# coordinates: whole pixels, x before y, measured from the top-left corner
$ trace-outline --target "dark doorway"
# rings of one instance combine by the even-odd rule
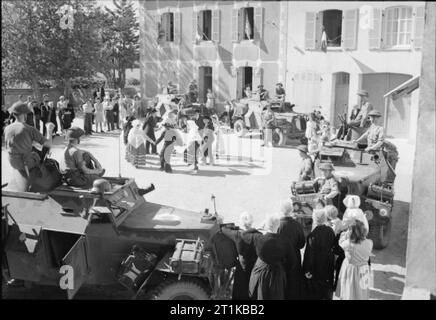
[[[205,103],[207,99],[207,89],[212,89],[213,82],[212,79],[212,67],[206,66],[199,68],[199,102],[201,103]]]
[[[244,98],[245,96],[244,91],[247,86],[252,90],[253,88],[252,82],[253,78],[253,68],[251,67],[240,67],[239,69],[238,67],[237,82],[237,86],[238,84],[237,91],[237,98]]]

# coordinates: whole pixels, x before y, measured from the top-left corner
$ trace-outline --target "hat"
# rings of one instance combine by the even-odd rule
[[[207,120],[211,121],[212,120],[210,116],[206,115],[204,117],[203,115],[203,120],[207,119]]]
[[[319,169],[322,170],[334,170],[334,167],[332,163],[328,163],[328,162],[326,163],[322,163],[319,165]]]
[[[64,99],[64,96],[60,96],[59,99]]]
[[[362,96],[369,96],[369,95],[368,91],[364,90],[358,90],[357,95]]]
[[[92,188],[90,192],[93,194],[104,194],[104,192],[110,192],[111,190],[111,186],[109,182],[105,179],[96,179],[93,183],[93,184]]]
[[[9,108],[9,111],[11,114],[18,115],[30,113],[31,111],[27,105],[27,104],[20,101],[16,102]]]
[[[307,154],[308,152],[308,147],[305,145],[300,145],[297,147],[297,151],[298,150]]]
[[[373,110],[369,112],[368,115],[369,116],[379,117],[383,116],[381,114],[378,110]]]
[[[85,132],[80,128],[78,127],[73,127],[69,129],[68,130],[66,134],[66,138],[69,139],[78,139],[82,136],[83,136]]]
[[[282,86],[284,85],[280,82],[275,85]]]
[[[265,87],[261,84],[257,86],[257,88],[261,88]]]

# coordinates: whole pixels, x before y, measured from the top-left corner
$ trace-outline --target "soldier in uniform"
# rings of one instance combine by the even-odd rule
[[[319,184],[319,189],[320,199],[324,200],[328,204],[333,204],[332,199],[339,195],[339,188],[338,183],[332,173],[334,169],[333,165],[330,163],[320,163],[319,169],[322,171],[323,177],[317,177],[314,181]]]
[[[30,183],[30,170],[33,168],[38,166],[41,160],[40,156],[35,152],[32,151],[32,143],[37,142],[45,147],[49,148],[51,144],[35,127],[29,126],[26,122],[27,114],[31,111],[25,103],[18,101],[8,110],[13,116],[16,119],[14,123],[8,125],[5,129],[5,141],[11,167],[13,168],[12,180],[9,187],[12,191],[25,192],[28,190]]]
[[[351,136],[351,139],[354,140],[358,138],[369,128],[370,124],[368,120],[368,116],[369,112],[373,110],[373,106],[369,101],[369,93],[365,90],[360,90],[356,93],[359,97],[359,103],[360,111],[354,120],[349,121],[348,125],[353,128]]]
[[[84,135],[84,131],[77,127],[71,127],[66,134],[66,139],[68,140],[68,144],[64,152],[64,158],[66,167],[66,171],[65,177],[68,185],[75,187],[90,188],[93,186],[93,182],[103,176],[105,170],[94,156],[90,153],[79,149],[77,146],[80,142],[80,137]]]
[[[297,147],[297,150],[299,150],[299,154],[302,159],[302,164],[299,175],[299,181],[308,181],[312,180],[313,176],[313,163],[311,158],[308,154],[308,147],[305,145],[301,145]]]
[[[368,113],[371,125],[368,130],[360,137],[353,142],[358,143],[366,138],[368,146],[364,151],[372,151],[379,150],[383,146],[384,140],[384,129],[382,126],[378,125],[378,121],[381,117],[381,113],[377,110],[373,110]]]

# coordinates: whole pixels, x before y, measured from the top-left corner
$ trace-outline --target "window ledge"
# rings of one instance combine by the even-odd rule
[[[200,46],[214,46],[214,41],[210,40],[202,40],[200,41],[195,45]]]
[[[406,46],[402,47],[392,47],[382,48],[379,50],[384,51],[412,51],[412,47],[410,46]]]

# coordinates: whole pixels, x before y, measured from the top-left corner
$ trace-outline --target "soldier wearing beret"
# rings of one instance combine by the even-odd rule
[[[322,173],[323,177],[317,177],[314,181],[318,183],[319,187],[319,192],[321,199],[326,201],[327,204],[332,204],[332,199],[339,195],[339,190],[338,183],[332,173],[334,169],[333,165],[330,163],[321,163],[319,167]]]
[[[368,114],[371,124],[368,130],[360,137],[353,142],[358,143],[366,138],[368,146],[364,151],[372,151],[379,150],[383,146],[384,140],[384,128],[377,124],[381,116],[380,112],[376,110],[371,110]]]
[[[15,119],[14,123],[8,125],[5,129],[5,140],[9,158],[9,161],[13,169],[13,177],[9,187],[12,190],[21,192],[25,192],[28,190],[30,183],[30,178],[29,173],[31,169],[38,166],[41,160],[40,156],[35,152],[32,151],[32,143],[36,142],[48,148],[50,147],[50,143],[35,127],[29,126],[26,122],[27,114],[31,111],[25,103],[18,101],[9,109],[9,111]]]
[[[90,153],[79,149],[77,146],[80,142],[80,137],[84,135],[84,131],[77,127],[71,127],[66,134],[66,139],[68,140],[68,144],[64,152],[64,158],[66,167],[66,171],[65,177],[68,184],[73,187],[90,188],[92,187],[94,181],[100,178],[105,172],[98,160]]]
[[[302,159],[302,164],[299,175],[299,181],[308,181],[312,180],[313,176],[313,163],[311,158],[308,154],[308,147],[305,145],[301,145],[296,148],[299,152],[299,154]]]

